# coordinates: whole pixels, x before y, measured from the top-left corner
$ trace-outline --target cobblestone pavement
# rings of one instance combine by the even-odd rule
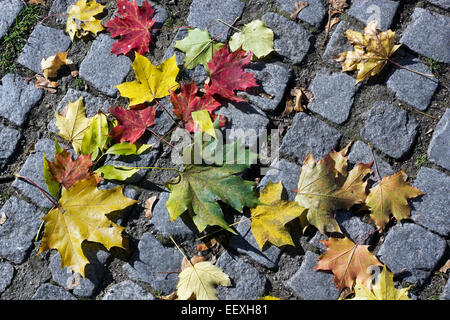
[[[411,220],[389,224],[385,232],[367,239],[377,257],[393,271],[400,286],[412,285],[411,294],[414,299],[450,299],[449,275],[438,271],[449,258],[450,214],[450,100],[449,96],[450,30],[450,0],[397,1],[391,0],[353,0],[327,38],[324,29],[327,18],[328,0],[307,0],[309,6],[299,13],[295,21],[289,19],[296,0],[162,0],[153,2],[160,31],[154,31],[155,43],[147,56],[156,65],[176,52],[178,65],[183,65],[184,54],[173,49],[174,41],[184,37],[186,25],[208,30],[211,36],[225,42],[231,33],[217,18],[231,24],[238,17],[237,28],[255,19],[261,19],[274,31],[276,55],[249,66],[269,98],[250,92],[245,94],[247,101],[237,107],[230,104],[220,112],[231,119],[233,128],[280,129],[283,133],[280,149],[281,158],[275,161],[265,176],[259,176],[259,170],[249,173],[262,187],[269,181],[282,181],[292,201],[303,158],[311,151],[317,159],[355,139],[349,157],[351,163],[372,162],[369,143],[374,147],[376,160],[382,176],[404,169],[416,187],[427,194],[410,202],[413,209]],[[171,234],[189,254],[195,251],[196,228],[187,220],[178,219],[171,223],[165,204],[169,198],[163,183],[172,177],[171,173],[142,170],[126,182],[125,195],[140,201],[121,221],[129,238],[131,252],[127,255],[117,249],[107,252],[89,244],[85,251],[91,263],[86,270],[86,278],[81,280],[68,269],[60,269],[61,258],[56,250],[37,255],[40,242],[35,240],[42,218],[51,205],[34,187],[14,178],[15,171],[43,186],[42,163],[43,155],[53,161],[55,132],[54,110],[60,111],[68,101],[82,97],[89,116],[115,105],[126,105],[114,86],[134,78],[130,57],[109,54],[114,40],[106,32],[72,42],[64,31],[65,19],[58,14],[64,13],[75,0],[48,0],[45,6],[33,6],[41,18],[54,15],[30,28],[21,51],[13,53],[12,68],[0,71],[0,193],[0,218],[4,213],[6,220],[0,227],[0,299],[156,299],[159,295],[171,293],[176,288],[177,274],[166,272],[179,270],[182,256],[166,239]],[[318,255],[325,250],[319,240],[325,237],[312,230],[295,237],[296,248],[271,247],[263,252],[259,251],[248,222],[239,224],[236,237],[222,232],[219,236],[224,249],[216,253],[217,263],[232,279],[233,287],[219,289],[220,299],[255,299],[267,294],[286,299],[338,299],[338,292],[331,273],[313,271]],[[342,73],[332,56],[351,48],[343,34],[346,29],[362,30],[371,13],[372,4],[378,5],[381,30],[392,29],[403,46],[394,56],[396,61],[414,70],[437,75],[433,80],[389,65],[378,75],[358,86],[354,86],[354,75]],[[79,68],[79,77],[63,74],[57,94],[52,94],[36,88],[27,79],[40,71],[40,59],[68,49],[70,57]],[[0,0],[0,50],[5,50],[7,41],[28,5],[20,0]],[[159,142],[154,150],[140,156],[107,158],[107,164],[170,167],[171,148]],[[367,216],[356,212],[337,212],[336,217],[344,233],[354,241],[362,240],[376,228]],[[306,113],[282,116],[286,93],[295,87],[309,88],[315,96]],[[162,135],[172,129],[172,122],[164,112],[157,115],[154,131]],[[151,219],[144,218],[143,203],[152,195],[159,196]],[[182,75],[201,83],[208,76],[203,67],[199,67]],[[107,8],[101,19],[104,25],[115,12],[115,1],[100,0]],[[157,138],[149,136],[141,142],[154,143]],[[104,183],[103,188],[113,187],[115,183]],[[160,101],[170,108],[167,98]]]

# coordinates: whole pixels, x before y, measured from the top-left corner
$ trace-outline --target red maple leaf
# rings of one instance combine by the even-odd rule
[[[118,16],[108,22],[106,25],[107,30],[111,33],[113,37],[122,36],[119,41],[114,43],[110,52],[117,55],[122,54],[126,54],[133,49],[142,55],[143,55],[149,51],[149,43],[152,43],[152,39],[150,30],[156,22],[152,18],[155,11],[147,0],[143,2],[141,7],[139,8],[134,0],[133,1],[123,0],[117,0]]]
[[[171,90],[170,96],[170,100],[173,106],[173,113],[184,122],[186,130],[190,132],[194,132],[194,122],[191,113],[195,111],[206,110],[211,114],[213,120],[218,116],[211,113],[222,105],[210,95],[208,94],[201,97],[197,96],[198,88],[193,81],[190,83],[181,85],[180,93],[177,94]],[[221,116],[221,126],[225,125],[224,121],[225,117]]]
[[[112,129],[109,135],[113,138],[122,142],[128,141],[132,144],[136,142],[144,133],[147,128],[148,127],[154,124],[154,121],[156,113],[156,108],[154,106],[139,110],[128,110],[117,106],[110,109],[110,113],[117,119],[119,124]]]
[[[71,156],[67,151],[63,150],[63,151],[55,155],[55,162],[48,161],[49,169],[56,181],[62,184],[66,189],[70,189],[72,185],[81,180],[88,179],[91,174],[88,169],[94,164],[91,159],[91,155],[82,155],[78,157],[74,162]]]
[[[242,69],[250,63],[251,55],[252,54],[240,49],[230,53],[227,46],[223,46],[222,48],[214,52],[211,62],[208,63],[210,74],[210,84],[205,85],[206,93],[212,96],[215,95],[223,96],[221,97],[238,102],[246,101],[244,99],[236,96],[234,91],[239,90],[244,91],[248,88],[258,86],[253,74],[245,71]]]

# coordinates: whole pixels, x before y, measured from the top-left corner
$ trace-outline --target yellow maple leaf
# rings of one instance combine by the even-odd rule
[[[78,37],[84,36],[89,32],[96,34],[104,29],[102,25],[100,20],[94,18],[94,16],[102,12],[105,6],[99,4],[94,0],[87,2],[87,0],[79,0],[73,5],[69,8],[67,21],[66,26],[66,31],[69,35],[72,41],[73,41],[75,35]],[[82,33],[78,31],[83,30]]]
[[[389,61],[393,62],[388,58],[402,45],[395,45],[395,32],[389,30],[381,33],[378,29],[378,22],[374,20],[369,22],[364,30],[364,34],[353,30],[346,30],[345,35],[350,42],[354,47],[354,51],[343,52],[338,55],[335,60],[341,63],[342,71],[348,71],[359,70],[355,81],[358,83],[380,72]]]
[[[52,249],[57,249],[61,256],[61,267],[70,267],[73,271],[85,276],[85,266],[89,262],[82,250],[82,242],[87,241],[98,242],[102,244],[109,250],[113,247],[119,247],[124,248],[123,243],[122,232],[125,228],[114,223],[106,217],[107,213],[123,209],[137,202],[126,197],[122,193],[123,186],[107,190],[101,190],[97,188],[98,178],[93,174],[90,178],[77,182],[68,190],[62,187],[62,194],[57,207],[53,208],[43,219],[46,223],[39,253]]]
[[[130,105],[137,105],[146,102],[150,102],[157,98],[162,98],[169,95],[171,90],[176,90],[179,85],[175,80],[178,74],[179,69],[176,63],[176,56],[174,55],[170,58],[166,60],[160,65],[156,67],[144,56],[137,53],[132,66],[135,72],[137,81],[123,83],[116,86],[122,96],[130,99]]]
[[[357,281],[354,289],[355,293],[355,297],[348,300],[411,300],[408,296],[409,287],[400,289],[395,288],[393,280],[393,273],[388,271],[385,264],[382,271],[380,274],[379,274],[375,284],[369,287],[366,286],[359,281]]]
[[[281,197],[283,189],[282,183],[280,182],[276,184],[269,182],[263,190],[261,191],[259,199],[262,204],[259,205],[251,209],[251,214],[252,218],[251,223],[251,228],[256,241],[261,251],[266,242],[270,242],[274,245],[279,247],[283,245],[294,245],[291,237],[289,233],[285,228],[285,224],[294,219],[299,218],[303,215],[305,216],[307,209],[299,206],[297,202],[293,201],[287,201],[281,200]]]
[[[384,177],[380,183],[371,189],[365,203],[369,208],[371,212],[370,217],[380,229],[384,229],[389,220],[389,216],[391,212],[398,221],[410,217],[410,208],[407,199],[416,197],[425,194],[418,189],[413,187],[406,181],[407,175],[402,171],[388,177]]]
[[[58,136],[59,135],[66,140],[72,143],[74,149],[78,154],[81,150],[81,147],[84,135],[91,122],[91,118],[87,118],[85,114],[86,110],[83,103],[81,96],[77,101],[73,103],[69,101],[64,116],[59,114],[55,110],[56,124],[59,130]]]
[[[215,285],[230,286],[231,282],[228,276],[218,267],[207,261],[202,261],[191,265],[182,270],[179,276],[179,280],[177,286],[177,294],[179,300],[185,300],[189,299],[194,295],[197,300],[218,300]]]
[[[67,64],[66,58],[67,60],[68,51],[64,52],[62,52],[58,51],[56,55],[51,56],[46,59],[47,58],[42,58],[41,63],[41,67],[43,74],[47,79],[56,77],[59,69],[64,65]]]

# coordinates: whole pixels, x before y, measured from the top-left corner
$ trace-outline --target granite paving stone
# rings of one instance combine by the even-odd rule
[[[155,300],[154,296],[150,293],[146,291],[141,287],[133,282],[128,280],[126,280],[115,284],[108,288],[102,300]]]
[[[282,199],[286,199],[293,202],[297,194],[293,191],[297,190],[298,182],[300,175],[301,169],[297,164],[290,162],[284,159],[277,159],[272,162],[269,169],[261,180],[258,186],[258,189],[261,190],[266,186],[269,181],[276,183],[281,181],[284,188],[284,193],[286,197]]]
[[[273,30],[274,34],[274,48],[277,53],[291,61],[294,64],[299,64],[303,61],[310,48],[310,44],[311,36],[310,32],[300,25],[282,16],[272,12],[270,12],[263,15],[261,19],[267,26]]]
[[[34,152],[30,154],[19,172],[19,174],[32,180],[43,189],[48,192],[44,178],[42,169],[44,156],[50,161],[54,161],[54,144],[55,142],[49,139],[40,139],[35,145]],[[18,190],[23,195],[27,197],[36,205],[40,207],[49,209],[52,207],[52,203],[34,186],[22,180],[16,178],[12,184],[12,186]]]
[[[239,223],[236,229],[237,229],[238,235],[233,235],[229,242],[229,247],[235,250],[239,253],[248,255],[252,259],[262,265],[270,269],[277,269],[279,259],[281,254],[281,250],[277,247],[269,244],[264,246],[263,251],[260,250],[258,245],[254,237],[253,233],[251,229],[251,220],[246,220],[246,221]],[[241,220],[247,219],[246,217],[242,217]]]
[[[18,130],[0,125],[0,170],[2,170],[16,149],[21,136],[20,132]]]
[[[0,9],[2,13],[2,14],[0,18],[0,40],[6,34],[9,28],[14,22],[19,13],[23,7],[23,3],[19,0],[2,0],[0,3]]]
[[[253,73],[258,82],[259,87],[251,88],[244,92],[238,94],[248,99],[251,104],[267,112],[274,112],[283,98],[288,83],[291,77],[291,70],[286,65],[279,63],[253,63],[244,70]],[[262,93],[270,95],[270,98],[261,95]]]
[[[310,24],[316,27],[320,26],[320,25],[324,18],[327,13],[327,1],[323,0],[307,0],[308,6],[303,9],[298,13],[297,18]],[[281,9],[289,13],[290,15],[294,11],[297,0],[277,0],[277,4],[279,5]]]
[[[393,68],[386,83],[389,89],[395,92],[397,98],[422,111],[426,110],[438,86],[439,81],[435,78],[428,77],[417,74],[401,68]],[[395,60],[400,64],[413,70],[427,74],[432,74],[431,70],[424,64],[420,60],[409,55]]]
[[[181,215],[180,217],[172,221],[171,221],[169,212],[166,207],[166,204],[169,198],[170,194],[168,190],[164,190],[166,191],[160,193],[158,201],[154,207],[152,211],[152,217],[150,221],[154,226],[159,233],[165,237],[173,236],[177,241],[183,241],[187,239],[191,240],[197,236],[198,232],[197,228],[190,217],[186,214]]]
[[[34,206],[24,201],[12,196],[4,204],[0,211],[0,217],[3,212],[6,216],[6,220],[0,227],[0,256],[16,264],[24,262],[32,245],[37,232],[41,223],[41,219],[45,214],[39,210]]]
[[[167,272],[180,270],[181,262],[183,257],[179,251],[175,248],[165,247],[150,233],[146,231],[143,235],[138,245],[138,249],[133,255],[130,261],[123,267],[131,279],[145,282],[150,284],[154,290],[161,290],[164,294],[168,294],[172,292],[176,289],[176,285],[178,281],[178,275],[175,273],[171,273],[167,274]]]
[[[422,8],[416,8],[412,15],[412,20],[408,25],[401,38],[400,42],[408,47],[412,50],[420,54],[444,63],[450,63],[450,17],[438,14]]]
[[[450,109],[446,109],[444,114],[435,128],[431,142],[428,151],[428,157],[429,161],[431,161],[448,170],[450,170]]]
[[[381,101],[377,101],[368,113],[365,125],[360,131],[361,137],[371,143],[380,150],[386,154],[396,159],[400,159],[411,149],[416,137],[418,128],[418,124],[414,117],[406,111],[387,102]]]
[[[307,115],[304,113],[297,113],[294,118],[293,126],[289,130],[284,137],[279,151],[289,156],[295,156],[302,162],[307,155],[311,152],[316,160],[320,160],[327,154],[336,148],[341,136],[339,132],[322,121]]]
[[[229,287],[218,286],[217,290],[219,300],[254,300],[264,296],[265,289],[268,279],[255,268],[237,256],[232,255],[228,252],[224,252],[217,261],[216,265],[224,271],[229,277],[231,281],[231,286]]]
[[[10,285],[14,276],[14,269],[13,265],[12,265],[7,262],[0,262],[0,276],[1,274],[0,281],[0,294],[4,292],[6,288]]]
[[[445,286],[441,295],[441,300],[450,300],[450,281],[447,280],[447,282]]]
[[[318,72],[310,87],[314,97],[314,101],[308,104],[308,109],[335,123],[340,124],[344,123],[349,118],[351,109],[352,108],[355,94],[359,87],[360,86],[355,86],[355,80],[350,76],[344,73],[330,73],[325,67]]]
[[[106,263],[110,255],[107,251],[98,250],[97,246],[93,247],[89,246],[84,246],[83,251],[90,263],[85,268],[85,279],[79,274],[72,271],[69,267],[61,268],[61,255],[56,251],[50,259],[49,268],[52,274],[53,281],[67,290],[69,288],[73,289],[73,294],[82,297],[90,297],[93,295],[103,279],[106,267]],[[72,287],[74,283],[79,283],[73,287]]]
[[[411,218],[418,224],[443,236],[448,237],[450,234],[450,221],[449,216],[450,200],[449,196],[450,192],[450,177],[446,174],[438,170],[424,167],[422,167],[419,171],[415,180],[413,186],[425,193],[425,195],[411,200],[411,205],[412,209],[411,214]]]
[[[24,66],[30,69],[36,73],[42,74],[41,63],[42,58],[47,58],[55,54],[59,51],[63,52],[67,50],[71,43],[70,37],[62,30],[56,29],[39,24],[38,23],[35,27],[23,49],[17,61]]]
[[[229,129],[226,143],[236,140],[240,137],[243,143],[245,140],[245,145],[251,148],[255,147],[257,143],[257,138],[263,134],[260,130],[266,130],[269,123],[269,120],[265,113],[246,102],[241,102],[234,105],[230,103],[225,107],[223,107],[216,113],[225,116],[228,120],[225,129]]]
[[[420,285],[428,278],[444,254],[446,246],[446,241],[433,233],[413,223],[406,223],[402,225],[398,224],[391,228],[385,240],[378,253],[380,261],[385,264],[392,272],[397,273],[400,279],[410,283],[416,283]]]
[[[245,5],[243,2],[236,0],[193,0],[191,5],[189,14],[187,18],[187,25],[204,30],[208,30],[211,37],[216,39],[221,42],[225,42],[231,31],[228,26],[218,21],[220,19],[230,25],[239,17],[242,15]]]
[[[373,20],[377,20],[379,23],[379,27],[382,32],[390,28],[394,17],[397,11],[399,5],[399,1],[383,0],[379,0],[375,1],[369,0],[354,0],[349,10],[348,14],[354,17],[366,25]]]
[[[31,299],[34,300],[77,300],[74,296],[60,287],[49,283],[44,283],[46,284],[41,285]]]
[[[336,300],[339,296],[338,290],[333,280],[334,277],[332,273],[312,269],[316,268],[318,255],[312,252],[307,251],[299,270],[286,282],[286,285],[292,289],[296,294],[304,300]]]
[[[7,119],[18,126],[22,126],[26,120],[30,111],[43,96],[42,90],[37,89],[32,82],[26,83],[21,76],[14,74],[7,74],[1,79],[0,92],[0,116]]]
[[[55,0],[53,2],[49,12],[49,15],[58,14],[63,14],[68,12],[70,8],[70,6],[74,5],[78,0]],[[68,17],[64,16],[59,16],[59,15],[54,17],[55,21],[59,23],[65,23]]]
[[[340,64],[332,58],[338,56],[342,52],[349,51],[353,51],[353,47],[345,36],[345,31],[349,29],[357,31],[362,32],[361,28],[359,28],[346,21],[340,21],[337,25],[329,40],[323,55],[323,60],[336,66],[340,66]]]
[[[92,44],[90,49],[85,58],[80,65],[79,76],[91,83],[96,88],[107,95],[114,96],[118,91],[114,86],[121,84],[131,69],[132,62],[127,56],[121,55],[117,56],[109,52],[115,40],[105,34],[99,34]]]
[[[356,141],[352,146],[349,154],[348,155],[348,160],[350,163],[355,165],[359,163],[369,163],[373,162],[373,158],[369,146],[361,141]],[[373,151],[378,169],[380,174],[381,178],[389,176],[395,173],[392,167],[377,154],[377,152]],[[377,179],[375,171],[375,164],[374,162],[370,168],[374,171],[371,175],[372,180],[376,181]]]
[[[433,4],[448,10],[450,9],[450,1],[448,0],[426,0],[429,2]]]

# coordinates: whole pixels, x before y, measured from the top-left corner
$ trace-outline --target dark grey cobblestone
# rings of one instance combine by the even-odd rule
[[[450,300],[450,281],[447,280],[447,282],[444,288],[441,296],[441,300]]]
[[[379,26],[382,31],[389,29],[391,25],[396,12],[399,5],[399,1],[383,0],[377,0],[376,2],[369,0],[354,0],[352,5],[348,13],[366,25],[369,21],[376,20],[379,22]]]
[[[203,30],[207,30],[212,38],[217,38],[218,41],[225,42],[230,32],[229,27],[217,20],[220,19],[229,24],[233,24],[234,20],[242,15],[245,5],[243,2],[236,0],[194,0],[191,5],[189,14],[187,18],[187,25]]]
[[[272,12],[264,14],[261,19],[268,27],[272,29],[274,33],[274,48],[277,53],[291,61],[294,64],[299,64],[303,61],[310,48],[310,44],[311,36],[310,32],[300,25],[282,16]]]
[[[312,252],[306,251],[304,259],[300,268],[285,284],[292,289],[296,294],[304,300],[336,300],[339,296],[338,290],[333,280],[334,277],[332,273],[321,271],[313,270],[317,265],[317,261],[318,255]]]
[[[155,299],[152,294],[144,290],[144,289],[133,282],[128,280],[115,284],[108,288],[102,300],[153,300]]]
[[[227,252],[224,252],[217,261],[216,265],[224,271],[229,277],[231,281],[231,287],[218,286],[218,298],[221,300],[254,300],[263,296],[265,291],[265,287],[267,283],[267,278],[256,269],[237,256],[234,256]]]
[[[301,162],[311,152],[316,160],[320,160],[327,154],[334,149],[335,149],[342,135],[335,129],[330,127],[322,121],[302,113],[295,114],[293,125],[286,134],[280,148],[280,152],[290,156],[296,156]]]
[[[93,86],[107,95],[114,96],[118,91],[114,86],[121,84],[130,70],[132,62],[127,56],[121,55],[117,56],[109,52],[115,40],[105,34],[99,34],[92,44],[90,49],[85,58],[81,63],[79,72],[80,76],[92,84]]]
[[[412,20],[404,32],[400,42],[416,52],[427,57],[446,63],[450,63],[450,51],[448,43],[448,39],[450,38],[450,18],[421,8],[416,8],[412,16]]]
[[[420,285],[429,277],[439,261],[443,257],[446,245],[446,241],[438,236],[417,225],[410,223],[406,223],[402,225],[399,224],[391,228],[385,240],[378,253],[381,262],[387,265],[390,270],[395,273],[403,280],[410,283],[416,283]]]
[[[16,264],[24,262],[32,245],[37,232],[41,223],[41,219],[45,214],[39,210],[34,206],[13,196],[6,201],[0,211],[6,215],[6,220],[0,227],[0,256]]]
[[[20,132],[14,129],[0,125],[0,170],[2,170],[5,165],[8,161],[8,160],[14,152],[21,137]]]
[[[387,87],[395,92],[397,98],[422,111],[426,110],[438,86],[438,79],[427,77],[399,68],[394,68],[389,77],[386,83]],[[422,73],[428,74],[432,73],[430,69],[418,59],[408,55],[396,61],[400,64],[406,67]]]
[[[8,29],[14,22],[17,16],[23,7],[23,3],[19,0],[3,0],[0,4],[0,9],[2,13],[2,15],[0,18],[0,40],[7,33]]]
[[[70,37],[64,33],[64,31],[52,28],[39,24],[37,24],[30,36],[27,43],[24,47],[18,59],[18,63],[19,63],[37,73],[42,74],[41,67],[41,62],[42,58],[47,58],[55,54],[59,51],[63,52],[67,50],[71,43]]]
[[[446,0],[426,0],[429,2],[433,4],[441,7],[448,10],[449,8],[450,10],[450,1]]]
[[[6,262],[0,262],[0,276],[1,274],[0,281],[0,294],[4,292],[6,288],[10,285],[12,280],[14,276],[14,266]]]
[[[359,28],[357,28],[350,23],[346,21],[340,21],[337,25],[329,40],[323,55],[323,60],[336,66],[341,65],[332,58],[336,57],[340,53],[346,51],[353,51],[353,46],[349,42],[345,36],[345,31],[349,29],[355,30],[359,32],[363,31]]]
[[[375,146],[383,152],[392,157],[397,159],[401,158],[411,149],[417,134],[418,124],[414,117],[406,111],[387,102],[379,101],[374,104],[373,108],[369,111],[365,125],[360,133],[362,137]]]
[[[435,128],[431,142],[428,151],[428,159],[431,161],[448,170],[450,170],[450,109],[446,109],[444,114]]]
[[[41,286],[38,289],[32,298],[32,300],[77,300],[74,296],[69,293],[62,288],[58,286],[48,283],[46,283]]]
[[[310,87],[314,97],[314,102],[308,104],[308,109],[335,123],[340,124],[344,123],[349,118],[351,109],[353,105],[354,96],[359,86],[355,86],[355,80],[350,76],[344,73],[331,73],[325,67],[318,72]]]
[[[449,196],[450,192],[450,177],[444,173],[437,170],[424,167],[422,167],[419,171],[413,185],[414,186],[426,194],[411,201],[412,212],[411,213],[411,218],[417,223],[443,236],[448,237],[450,234],[450,223],[449,216],[450,200]]]
[[[297,194],[293,191],[297,190],[298,181],[300,176],[300,167],[296,164],[283,159],[275,160],[270,166],[268,170],[258,186],[261,191],[268,183],[270,181],[274,183],[282,182],[286,195],[286,199],[293,202]]]
[[[13,74],[7,74],[1,79],[0,92],[0,116],[7,119],[18,126],[22,126],[26,120],[30,111],[43,96],[42,90],[37,89],[32,82],[26,83],[21,76]]]
[[[308,6],[299,12],[297,18],[310,24],[316,27],[320,25],[324,18],[327,13],[327,2],[324,0],[307,0]],[[290,15],[294,11],[297,0],[277,0],[277,4],[279,5],[281,9],[289,13]]]

